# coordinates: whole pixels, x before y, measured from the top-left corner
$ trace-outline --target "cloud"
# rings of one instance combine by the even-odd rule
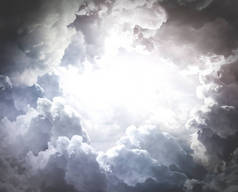
[[[237,90],[236,70],[237,56],[235,52],[234,54],[226,58],[222,57],[215,57],[211,58],[212,60],[207,61],[212,67],[211,67],[203,72],[200,77],[202,84],[199,88],[199,92],[204,101],[204,105],[200,109],[195,115],[190,125],[195,127],[200,130],[198,139],[203,142],[208,150],[209,155],[215,155],[218,159],[222,158],[224,160],[235,148],[238,144],[234,141],[237,134],[236,126],[237,122],[236,119],[237,113],[236,88]],[[219,146],[218,148],[214,149],[215,146]]]
[[[79,115],[76,112],[66,105],[62,104],[62,101],[56,98],[53,102],[46,99],[40,98],[37,103],[37,109],[29,108],[27,113],[22,115],[18,116],[15,121],[10,121],[6,118],[2,119],[1,122],[2,131],[5,132],[5,136],[4,141],[6,146],[8,145],[12,146],[13,152],[20,155],[25,153],[31,151],[36,154],[47,149],[49,141],[56,141],[59,136],[64,136],[70,138],[74,135],[81,135],[84,142],[89,142],[88,136],[82,127]],[[17,149],[13,148],[19,144],[22,146]]]
[[[12,86],[12,84],[9,78],[6,76],[1,75],[0,78],[0,105],[1,109],[0,116],[2,118],[6,116],[11,119],[15,119],[13,118],[18,114],[16,109],[15,108],[14,101],[12,95],[12,90],[11,92]]]
[[[236,176],[238,163],[237,165],[237,149],[232,153],[232,157],[230,162],[226,164],[227,163],[222,163],[216,173],[217,174],[209,175],[205,181],[207,182],[195,180],[188,180],[185,185],[187,191],[190,192],[194,192],[198,191],[205,192],[222,192],[220,191],[232,192],[237,190],[237,178]]]
[[[48,150],[40,152],[37,157],[30,153],[28,155],[28,159],[32,167],[32,172],[33,176],[37,178],[44,175],[45,177],[41,178],[40,181],[47,189],[55,188],[60,181],[64,183],[63,187],[68,186],[73,186],[73,188],[79,191],[86,192],[90,192],[94,191],[101,192],[106,190],[105,176],[102,170],[101,171],[96,159],[97,154],[94,151],[89,145],[83,142],[83,138],[80,136],[74,135],[71,140],[66,137],[59,137],[54,145],[50,145]],[[62,174],[55,175],[59,172]]]
[[[36,107],[37,103],[37,99],[40,97],[43,97],[43,91],[41,87],[37,84],[35,84],[29,87],[27,86],[15,86],[11,81],[9,77],[1,75],[0,78],[0,85],[1,87],[0,92],[0,96],[1,100],[0,103],[1,109],[0,116],[1,118],[6,117],[11,120],[15,120],[15,118],[19,115],[24,113],[27,112],[29,107]]]
[[[169,192],[228,192],[237,191],[238,149],[237,114],[238,103],[237,30],[237,1],[187,0],[170,1],[166,0],[155,1],[139,0],[106,1],[100,0],[91,1],[69,0],[40,0],[36,2],[25,0],[19,2],[3,0],[0,4],[0,144],[0,191],[13,192],[37,191],[52,192],[68,191],[77,192],[156,192],[160,191]],[[172,119],[168,119],[168,125],[179,123],[182,131],[173,133],[173,128],[161,124],[158,113],[167,113],[161,110],[149,113],[149,117],[142,120],[124,109],[99,111],[106,114],[106,118],[95,117],[98,129],[91,139],[100,138],[96,141],[109,140],[109,150],[100,152],[93,148],[84,125],[90,130],[91,122],[85,122],[83,111],[70,103],[59,83],[61,69],[65,70],[73,65],[82,73],[89,67],[96,69],[100,68],[98,60],[103,58],[105,54],[111,57],[116,54],[120,56],[142,54],[169,60],[170,64],[187,71],[191,76],[192,86],[198,85],[197,93],[200,100],[198,110],[191,106],[191,113],[181,122],[171,123]],[[173,102],[173,111],[176,117],[180,115],[177,109],[183,99],[172,101],[165,95],[164,102]],[[79,89],[78,82],[74,80],[72,88]],[[193,66],[197,71],[189,71]],[[98,99],[96,93],[93,98]],[[185,89],[182,84],[180,89]],[[115,138],[120,138],[116,143]]]
[[[129,148],[125,145],[118,145],[108,150],[105,154],[99,155],[98,160],[100,164],[106,171],[108,179],[109,190],[123,191],[135,191],[140,190],[144,188],[151,188],[150,184],[155,185],[157,189],[164,188],[165,191],[172,189],[181,190],[185,181],[187,177],[182,173],[175,171],[170,170],[169,168],[163,165],[159,164],[156,160],[152,158],[150,154],[145,150],[137,148]]]
[[[62,95],[62,91],[59,84],[59,77],[56,75],[52,73],[53,74],[47,74],[43,76],[38,78],[37,83],[39,85],[43,92],[43,96],[48,99],[52,100],[54,97],[58,97]]]
[[[151,177],[153,178],[152,170],[153,164],[155,167],[155,161],[153,161],[147,152],[142,150],[136,149],[127,149],[127,148],[123,146],[119,146],[109,150],[106,154],[99,157],[99,162],[101,162],[101,166],[103,167],[114,175],[120,180],[121,180],[127,184],[133,186],[137,184],[137,183],[141,183],[145,182],[145,180]]]
[[[205,103],[203,105],[194,115],[188,126],[197,128],[199,130],[197,138],[205,149],[204,153],[209,160],[208,169],[210,170],[204,183],[196,184],[192,184],[192,188],[196,188],[195,186],[199,185],[201,191],[236,191],[237,187],[236,184],[237,182],[234,175],[237,170],[237,162],[236,158],[238,145],[237,140],[238,133],[237,132],[237,101],[236,97],[237,93],[237,53],[235,50],[233,54],[227,57],[216,55],[211,57],[205,62],[211,67],[208,67],[200,73],[200,77],[201,85],[198,89],[198,93]]]
[[[52,102],[46,99],[40,98],[37,103],[37,109],[29,108],[27,113],[22,115],[17,116],[16,121],[11,121],[6,118],[1,119],[0,128],[1,126],[1,148],[0,152],[1,156],[1,170],[7,170],[1,173],[2,190],[11,191],[42,190],[49,191],[70,190],[75,191],[72,186],[77,184],[75,177],[76,177],[78,172],[74,172],[74,168],[78,161],[83,161],[87,158],[88,166],[87,164],[81,165],[87,169],[86,174],[89,166],[93,172],[97,165],[96,162],[96,154],[90,146],[86,143],[82,144],[82,152],[78,151],[78,145],[84,142],[89,142],[88,137],[86,133],[81,126],[80,118],[77,113],[68,106],[62,103],[60,99],[55,98]],[[69,143],[67,155],[58,158],[58,150],[63,153],[65,143]],[[62,170],[59,166],[63,163],[65,158],[69,158],[70,162]],[[45,166],[47,166],[45,170],[37,170]],[[75,153],[79,153],[82,157],[75,156]],[[37,161],[39,161],[37,164],[31,164]],[[47,164],[48,160],[51,164]],[[96,166],[92,166],[94,162]],[[36,170],[33,174],[32,170]],[[83,182],[91,182],[87,180]],[[71,141],[69,140],[73,137]],[[49,148],[49,143],[51,144]],[[100,175],[100,170],[98,174]]]
[[[109,50],[116,51],[121,48],[124,49],[129,49],[129,46],[134,45],[134,46],[141,45],[142,37],[151,37],[162,24],[166,22],[166,14],[162,7],[155,1],[129,1],[91,1],[83,5],[77,14],[77,18],[72,25],[75,27],[79,34],[75,36],[75,42],[73,42],[67,52],[63,61],[64,64],[74,64],[72,61],[75,56],[73,47],[78,49],[76,50],[80,50],[86,55],[81,55],[75,62],[83,62],[85,58],[93,62],[104,54],[103,53]],[[118,39],[111,39],[109,38],[115,38],[115,34]]]
[[[13,82],[17,84],[24,84],[31,85],[36,82],[38,75],[42,75],[50,70],[55,66],[59,64],[64,54],[64,52],[71,40],[71,38],[75,32],[73,28],[67,27],[76,19],[75,14],[80,5],[81,1],[75,0],[67,1],[63,0],[59,1],[47,1],[41,0],[36,3],[26,0],[20,2],[8,1],[1,1],[1,32],[0,39],[1,45],[0,49],[1,51],[0,62],[1,60],[0,74],[2,74],[10,76]]]
[[[130,148],[136,148],[146,150],[151,156],[154,159],[160,164],[172,167],[173,170],[179,171],[185,174],[189,177],[196,178],[202,178],[206,174],[206,170],[197,162],[192,158],[193,152],[190,148],[190,141],[185,144],[181,142],[180,137],[173,136],[165,131],[162,131],[160,127],[147,125],[137,128],[132,126],[128,128],[126,132],[126,136],[121,139],[120,142],[126,145]],[[186,165],[184,164],[186,161]]]
[[[72,38],[72,40],[68,47],[67,48],[61,62],[61,65],[65,66],[72,65],[76,66],[80,69],[83,70],[83,62],[89,57],[87,51],[89,51],[87,46],[90,46],[86,44],[84,36],[82,33],[83,32],[78,31]],[[83,25],[80,21],[79,23],[80,27]]]

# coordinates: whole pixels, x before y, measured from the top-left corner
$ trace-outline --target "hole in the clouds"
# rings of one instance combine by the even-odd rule
[[[195,86],[182,75],[178,68],[168,61],[155,56],[137,54],[133,53],[127,54],[123,53],[113,57],[106,55],[100,60],[96,61],[99,68],[95,69],[87,69],[79,73],[77,68],[64,69],[61,76],[61,84],[65,95],[80,113],[83,119],[84,125],[88,130],[92,143],[97,143],[96,147],[103,148],[108,148],[122,135],[127,127],[132,124],[137,125],[145,123],[158,124],[163,124],[174,131],[178,130],[181,122],[187,118],[188,113],[194,105],[195,101]]]
[[[154,124],[163,125],[164,129],[170,129],[175,132],[184,127],[184,122],[187,118],[188,113],[197,101],[195,94],[196,85],[182,73],[178,67],[171,62],[165,59],[158,53],[151,53],[145,52],[143,47],[139,47],[133,48],[133,37],[131,29],[124,31],[119,26],[114,26],[108,31],[108,35],[104,43],[104,54],[92,64],[85,63],[84,70],[79,72],[78,67],[63,68],[61,72],[61,85],[65,96],[82,116],[82,121],[95,147],[104,149],[113,145],[124,133],[126,128],[131,125]]]

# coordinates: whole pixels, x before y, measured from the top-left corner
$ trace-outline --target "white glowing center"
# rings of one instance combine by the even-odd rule
[[[161,94],[165,94],[168,96],[170,90],[168,88],[168,79],[170,74],[158,64],[141,61],[137,59],[125,60],[116,57],[113,63],[108,63],[101,69],[85,71],[83,74],[74,76],[71,72],[68,77],[69,79],[65,81],[65,88],[73,94],[78,96],[83,105],[86,105],[91,108],[102,110],[113,105],[124,107],[131,111],[146,109],[150,108],[158,97],[155,97]]]
[[[196,101],[194,101],[195,95],[195,86],[185,77],[182,74],[177,67],[168,61],[152,54],[141,54],[135,51],[121,52],[116,48],[116,52],[112,51],[107,51],[104,56],[96,61],[96,64],[88,64],[83,71],[79,71],[75,66],[68,69],[62,69],[61,74],[61,86],[63,89],[64,95],[79,112],[82,116],[85,128],[87,128],[92,141],[105,143],[108,140],[113,140],[113,143],[124,132],[127,126],[146,123],[153,124],[162,124],[171,129],[176,129],[181,125],[177,122],[184,120]],[[115,49],[115,45],[113,43],[111,49]],[[111,50],[109,45],[106,50]]]
[[[177,103],[190,95],[189,91],[184,93],[188,86],[186,80],[181,77],[176,68],[173,68],[170,63],[162,60],[152,60],[149,56],[131,57],[126,56],[121,57],[107,58],[100,61],[101,65],[99,69],[94,69],[86,70],[80,74],[73,68],[66,73],[62,81],[64,92],[76,98],[79,104],[81,109],[86,109],[87,113],[92,113],[97,116],[95,113],[108,113],[115,108],[122,108],[133,114],[145,114],[153,112],[160,109],[162,111],[161,118],[170,118],[170,116],[166,117],[166,115],[170,115],[178,109],[180,105],[188,104],[189,100],[186,99],[188,103]],[[166,114],[172,105],[176,106],[170,114]]]

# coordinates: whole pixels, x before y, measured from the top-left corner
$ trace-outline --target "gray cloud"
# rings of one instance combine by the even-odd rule
[[[119,145],[109,150],[106,154],[104,154],[98,157],[98,160],[102,167],[107,171],[109,183],[109,191],[113,190],[122,191],[132,191],[141,190],[139,186],[144,186],[145,189],[152,186],[145,186],[150,182],[157,186],[157,189],[164,187],[167,192],[170,189],[174,189],[181,190],[186,179],[186,176],[182,173],[170,170],[167,166],[161,165],[154,159],[150,155],[146,150],[138,149],[131,149],[124,145]]]
[[[196,178],[202,178],[207,171],[197,162],[196,164],[192,157],[193,152],[190,148],[190,143],[185,144],[178,140],[181,138],[177,137],[177,138],[166,132],[162,132],[160,127],[150,126],[146,126],[137,128],[135,127],[130,127],[127,129],[127,133],[125,137],[121,139],[120,143],[121,142],[125,144],[131,148],[137,148],[145,150],[159,163],[164,165],[169,166],[174,170],[183,172],[185,174],[189,177]]]
[[[32,172],[33,176],[38,177],[44,175],[47,177],[45,178],[40,178],[42,184],[46,185],[48,187],[56,187],[60,180],[65,184],[62,186],[72,186],[79,191],[85,192],[90,191],[95,191],[100,192],[106,190],[105,176],[100,169],[98,164],[96,160],[96,154],[92,148],[87,144],[82,142],[82,137],[75,135],[71,140],[65,137],[59,137],[54,145],[50,146],[48,150],[41,152],[38,156],[34,156],[31,152],[28,156],[28,160],[32,166]],[[56,175],[58,171],[62,173],[60,175]]]
[[[57,150],[63,151],[64,141],[70,143],[69,137],[70,138],[75,135],[81,135],[72,140],[73,143],[68,147],[71,154],[72,162],[77,163],[77,157],[73,158],[74,154],[74,150],[77,150],[76,145],[83,142],[88,142],[88,138],[81,126],[79,116],[71,109],[61,103],[61,101],[55,101],[51,102],[46,99],[39,99],[36,110],[31,108],[26,114],[17,116],[16,121],[10,121],[6,118],[2,119],[0,124],[1,130],[1,170],[7,170],[1,173],[1,183],[3,182],[2,188],[7,191],[21,191],[31,190],[36,191],[40,190],[51,191],[51,190],[58,191],[60,187],[66,190],[73,190],[71,182],[75,182],[72,177],[78,173],[71,169],[75,166],[69,163],[63,170],[59,167],[64,161],[64,157],[58,157],[58,153],[52,155],[53,146],[58,146]],[[42,161],[45,166],[44,157],[51,163],[47,166],[45,170],[32,171],[42,166],[40,163]],[[86,150],[82,162],[86,157],[90,161],[90,156],[87,157],[89,151],[85,148],[81,150]],[[66,169],[70,169],[69,179],[66,179]],[[39,163],[40,164],[32,164],[33,160],[35,162],[37,157],[39,157]],[[88,146],[88,150],[93,150],[86,143],[82,146]],[[52,142],[52,147],[50,149],[47,143]],[[96,155],[92,152],[91,152],[95,162]],[[57,139],[61,136],[65,136],[61,139]],[[35,156],[36,156],[34,160],[30,159]],[[52,166],[55,162],[57,165]],[[52,158],[52,162],[48,160]],[[65,181],[69,180],[69,184]],[[92,166],[92,171],[95,169]],[[88,167],[83,165],[86,169]]]
[[[198,139],[202,142],[206,149],[206,156],[210,159],[210,163],[208,167],[210,171],[206,182],[200,185],[202,191],[236,191],[236,180],[234,174],[237,170],[236,152],[238,147],[237,138],[238,135],[237,130],[237,80],[237,54],[235,51],[233,54],[227,57],[219,56],[212,57],[206,62],[211,66],[200,74],[200,79],[202,84],[199,88],[200,97],[204,100],[204,105],[199,109],[190,122],[190,127],[195,127],[199,130],[198,135]]]
[[[11,1],[1,1],[1,33],[0,37],[1,47],[0,46],[1,54],[0,59],[1,63],[0,74],[9,75],[15,83],[19,84],[20,83],[31,85],[37,80],[37,76],[49,71],[54,66],[59,64],[64,54],[64,51],[70,43],[71,38],[74,33],[74,29],[67,26],[74,21],[76,10],[77,12],[81,2],[77,0],[67,1],[64,0],[60,1],[46,1],[42,0],[35,3],[28,0],[19,2]]]
[[[52,100],[55,97],[60,96],[62,95],[62,91],[59,84],[59,77],[57,75],[53,74],[47,74],[43,76],[38,78],[37,83],[39,85],[43,92],[43,96],[48,99]]]

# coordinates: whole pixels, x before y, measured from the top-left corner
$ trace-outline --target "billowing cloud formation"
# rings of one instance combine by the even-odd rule
[[[52,188],[56,188],[58,183],[63,182],[67,185],[71,186],[75,189],[81,191],[96,191],[100,192],[106,190],[106,182],[104,173],[100,169],[99,165],[96,160],[96,154],[92,148],[87,144],[83,142],[83,137],[74,135],[70,141],[67,137],[59,137],[56,142],[53,146],[50,145],[48,150],[39,153],[38,156],[34,156],[31,152],[28,156],[28,159],[33,169],[33,174],[35,177],[39,177],[39,173],[43,174],[48,178],[52,177],[52,179],[50,180],[43,178],[42,183],[44,183],[45,187]],[[61,175],[56,175],[58,171]]]
[[[99,161],[102,165],[109,173],[109,179],[112,186],[108,186],[113,189],[114,187],[119,188],[126,184],[126,186],[130,187],[136,187],[136,184],[140,183],[144,184],[148,181],[151,180],[160,185],[167,185],[172,188],[177,189],[181,189],[187,177],[183,174],[175,171],[171,171],[168,167],[158,164],[146,151],[139,149],[129,149],[122,145],[123,146],[118,146],[110,150],[104,155],[99,157]],[[122,190],[123,192],[123,189],[118,189],[119,191]]]
[[[54,66],[59,64],[64,54],[64,51],[70,42],[72,36],[75,32],[73,28],[67,27],[75,20],[75,13],[79,8],[81,1],[76,0],[68,1],[63,0],[61,1],[48,1],[42,0],[35,2],[27,0],[19,2],[11,1],[4,1],[1,2],[1,33],[0,37],[1,47],[0,46],[1,54],[0,58],[1,64],[1,74],[9,75],[15,83],[23,83],[28,85],[32,85],[32,83],[36,82],[38,75],[42,75]]]
[[[164,165],[169,166],[181,171],[187,175],[195,178],[202,177],[205,172],[201,166],[195,164],[189,152],[188,153],[179,140],[168,133],[162,131],[157,127],[146,126],[138,128],[134,127],[130,127],[127,129],[126,136],[122,138],[120,142],[124,143],[127,146],[131,148],[136,148],[145,150],[150,153],[151,156],[159,163]],[[186,163],[186,165],[183,164]]]
[[[28,173],[29,170],[25,170],[28,166],[33,166],[34,171],[38,166],[41,168],[49,161],[50,155],[56,154],[56,149],[53,150],[53,146],[59,146],[57,149],[62,151],[61,146],[70,142],[68,139],[75,135],[81,135],[71,140],[77,144],[78,139],[80,143],[89,141],[87,135],[82,128],[80,123],[80,119],[76,112],[62,103],[61,101],[56,99],[52,102],[46,99],[39,99],[37,103],[37,108],[35,109],[29,108],[26,114],[18,116],[15,121],[10,121],[6,118],[1,119],[1,150],[3,165],[4,168],[9,166],[9,171],[14,172],[10,175],[9,181],[5,181],[7,185],[6,187],[10,187],[11,182],[13,182],[11,176],[15,178],[19,174],[20,179],[29,179],[28,177],[31,172]],[[47,169],[48,173],[44,173],[37,172],[36,177],[42,177],[38,174],[54,175],[57,176],[57,172],[64,175],[64,172],[56,167],[51,170]],[[28,161],[32,162],[36,162],[36,158],[31,159],[36,155],[39,159],[37,164],[27,163]],[[53,179],[54,184],[50,187],[56,187],[58,180],[54,181]],[[3,175],[3,181],[9,179]],[[48,143],[52,143],[52,146],[48,147]],[[64,177],[60,178],[64,182]],[[60,163],[63,159],[59,158]],[[14,164],[8,165],[9,162]],[[18,168],[23,170],[19,170],[18,174]],[[60,139],[61,135],[63,139]],[[75,153],[72,150],[71,153]],[[40,182],[39,185],[43,185]],[[87,155],[88,151],[85,152]],[[86,146],[89,145],[85,143]],[[91,150],[89,146],[89,150]]]
[[[175,0],[138,0],[93,0],[89,1],[71,0],[41,0],[34,2],[27,0],[19,2],[3,0],[0,4],[0,151],[0,191],[7,192],[58,192],[62,191],[79,192],[197,192],[234,192],[238,190],[237,172],[238,168],[238,110],[238,54],[237,24],[238,19],[237,0]],[[160,86],[154,96],[163,95],[163,99],[156,97],[156,105],[146,111],[139,107],[140,112],[131,109],[111,106],[109,101],[105,100],[106,112],[92,105],[86,109],[81,100],[74,96],[74,90],[81,90],[82,83],[65,78],[65,71],[73,72],[79,76],[89,71],[96,71],[112,63],[120,65],[118,57],[123,57],[126,64],[133,63],[138,67],[140,58],[144,58],[149,63],[152,56],[160,66],[166,64],[173,66],[173,72],[179,73],[169,80],[177,81],[174,92],[163,92],[164,86]],[[94,93],[84,98],[88,103],[98,104],[90,101],[104,95]],[[63,80],[69,80],[71,92],[66,92],[63,85]],[[93,110],[93,121],[87,115],[88,110]],[[161,76],[156,82],[166,80],[165,76]],[[144,87],[155,86],[150,81]],[[110,146],[104,138],[110,136]],[[170,70],[162,72],[172,76]],[[104,142],[102,146],[94,140]],[[120,86],[120,81],[111,81],[117,82],[116,86]],[[164,106],[172,108],[165,111]],[[141,77],[147,71],[142,70]],[[155,98],[143,96],[139,98]],[[136,95],[130,101],[136,100]],[[141,81],[139,87],[143,88]],[[130,94],[129,90],[124,95]],[[172,111],[173,115],[167,114]],[[97,130],[92,133],[96,126]]]

